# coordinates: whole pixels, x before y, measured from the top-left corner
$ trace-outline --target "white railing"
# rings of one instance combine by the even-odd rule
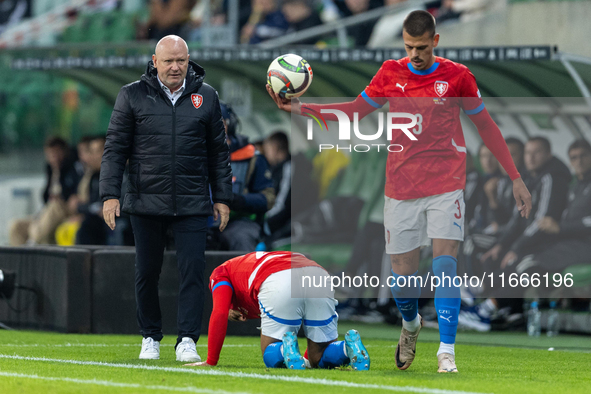
[[[50,11],[32,18],[26,20],[14,26],[7,28],[0,36],[0,48],[10,48],[34,45],[41,46],[46,46],[55,44],[57,35],[64,31],[67,27],[74,23],[80,13],[84,12],[101,11],[107,4],[112,3],[112,0],[71,0],[68,2],[57,6]]]

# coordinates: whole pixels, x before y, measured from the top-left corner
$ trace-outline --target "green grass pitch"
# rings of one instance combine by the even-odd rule
[[[375,393],[385,392],[449,394],[466,393],[591,393],[591,337],[563,335],[555,338],[528,338],[525,333],[497,333],[483,334],[459,332],[455,353],[460,374],[437,374],[438,333],[434,330],[425,328],[420,337],[415,361],[408,371],[398,371],[394,364],[394,353],[400,327],[340,322],[341,339],[348,328],[358,328],[371,356],[371,371],[355,372],[349,369],[292,371],[283,369],[269,370],[263,364],[257,337],[227,337],[218,367],[202,369],[184,367],[174,359],[174,337],[168,336],[162,341],[160,361],[138,361],[141,340],[140,336],[63,334],[23,331],[0,331],[0,394],[20,393],[168,393],[172,392],[209,393]],[[201,337],[197,349],[202,357],[206,357],[206,337]],[[302,352],[306,341],[300,340]]]

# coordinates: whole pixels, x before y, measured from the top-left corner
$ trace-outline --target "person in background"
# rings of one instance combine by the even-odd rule
[[[46,161],[46,175],[47,183],[43,195],[44,206],[39,215],[32,219],[17,220],[11,226],[9,231],[10,245],[17,246],[25,243],[40,244],[55,244],[55,229],[68,217],[67,200],[76,193],[80,178],[75,166],[75,160],[66,141],[59,137],[49,137],[45,143],[44,150]]]
[[[475,207],[473,217],[471,221],[468,225],[472,231],[483,232],[489,232],[488,227],[494,220],[486,190],[490,189],[495,190],[501,175],[499,163],[490,150],[484,144],[480,146],[478,158],[482,172],[480,179],[479,188],[475,191],[478,201]]]
[[[150,12],[149,19],[145,26],[138,31],[139,38],[143,39],[158,40],[168,35],[180,35],[186,22],[190,21],[190,15],[192,8],[196,5],[196,0],[150,0],[149,8]]]
[[[287,0],[283,2],[282,11],[289,24],[288,34],[320,25],[323,23],[318,12],[313,8],[309,0]],[[313,45],[320,39],[317,37],[312,37],[312,38],[298,42],[299,45]]]
[[[89,158],[90,142],[95,138],[91,136],[83,136],[79,141],[76,147],[76,150],[78,159],[75,163],[76,169],[79,174],[82,177],[86,171]]]
[[[230,220],[225,231],[218,234],[222,250],[253,252],[260,241],[264,215],[273,206],[275,199],[275,193],[267,160],[248,142],[248,138],[237,133],[239,119],[230,105],[221,102],[220,106],[226,132],[226,138],[230,151],[230,160],[233,174],[232,183],[233,200],[230,206],[231,211]]]
[[[474,167],[471,160],[467,160],[466,205],[466,222],[476,224],[475,214],[479,213],[479,219],[483,200],[487,202],[488,208],[487,217],[490,222],[487,227],[469,228],[469,232],[466,236],[463,248],[462,256],[465,268],[474,275],[481,275],[483,266],[479,263],[480,256],[496,244],[515,208],[513,193],[513,183],[502,166],[500,169],[502,176],[490,178],[488,182],[484,183],[483,178]],[[524,166],[524,145],[518,138],[510,137],[505,140],[514,163],[523,179],[528,180],[527,171]],[[471,289],[463,295],[463,300],[471,306],[473,298],[481,289],[467,286],[461,290]]]
[[[58,226],[55,233],[57,244],[63,246],[70,246],[76,244],[90,244],[101,245],[106,243],[106,231],[108,227],[102,221],[102,211],[99,217],[95,215],[102,210],[102,203],[99,198],[99,177],[100,163],[104,147],[104,137],[94,137],[86,136],[77,144],[78,158],[76,165],[78,173],[83,168],[80,181],[77,188],[77,193],[72,195],[67,201],[68,217],[63,223]],[[89,227],[93,220],[90,215],[95,216],[100,226]],[[82,233],[82,240],[78,239]]]
[[[529,173],[528,187],[532,196],[532,214],[527,220],[523,220],[515,211],[504,232],[496,245],[482,255],[481,261],[488,265],[492,264],[489,271],[495,269],[499,260],[501,269],[512,264],[527,254],[535,253],[540,245],[549,240],[548,234],[541,231],[537,221],[544,217],[551,217],[558,222],[566,206],[568,185],[571,179],[570,172],[564,163],[552,155],[550,143],[545,137],[531,137],[525,145],[525,166]]]
[[[502,174],[494,188],[492,183],[485,186],[484,190],[488,198],[494,221],[492,227],[496,233],[500,226],[504,225],[510,220],[514,208],[512,187],[512,183],[504,168],[500,168]],[[524,164],[524,150],[525,146],[523,142],[517,138],[510,137],[505,140],[518,171],[523,175],[524,179],[527,179],[527,171]]]
[[[535,273],[541,275],[559,273],[574,265],[588,265],[591,252],[591,146],[588,141],[582,139],[574,142],[569,146],[568,153],[571,166],[574,170],[576,181],[570,188],[568,205],[559,221],[551,216],[544,216],[537,219],[536,223],[540,231],[551,236],[549,242],[538,244],[532,255],[526,256],[518,262],[509,265],[504,269],[506,278],[515,272],[519,275],[526,273],[530,276]],[[512,299],[490,297],[480,304],[473,308],[467,308],[460,313],[460,322],[463,327],[480,331],[489,331],[491,327],[491,320],[501,314],[506,315],[510,313],[519,313],[522,308],[522,302],[512,303]],[[489,289],[496,295],[519,297],[523,297],[523,288],[512,289],[503,289],[503,293],[499,293],[497,289]]]
[[[276,0],[252,0],[252,12],[247,23],[241,30],[241,43],[257,44],[263,41],[281,36],[288,30],[289,24],[282,12],[278,7]]]
[[[265,140],[263,139],[258,139],[260,140],[253,141],[252,144],[259,153],[264,155],[264,144]]]
[[[267,248],[272,245],[273,241],[282,238],[290,237],[291,231],[291,216],[292,212],[291,201],[292,194],[291,185],[292,169],[291,156],[289,150],[289,141],[287,135],[282,131],[276,131],[267,138],[264,143],[264,154],[271,168],[271,174],[276,195],[275,204],[267,213],[265,217],[265,243]]]
[[[82,215],[82,221],[76,235],[76,244],[89,245],[103,245],[107,244],[107,236],[109,228],[103,220],[102,203],[100,198],[99,185],[101,163],[105,142],[105,137],[98,137],[91,141],[89,147],[88,167],[92,174],[91,178],[87,185],[87,190],[79,192],[76,206],[71,205],[71,209],[75,209],[75,212]]]
[[[343,17],[347,17],[361,14],[367,11],[383,6],[384,4],[383,0],[339,0],[335,2]],[[361,23],[347,28],[347,35],[353,38],[355,47],[365,47],[371,36],[376,20],[372,20],[367,22]]]

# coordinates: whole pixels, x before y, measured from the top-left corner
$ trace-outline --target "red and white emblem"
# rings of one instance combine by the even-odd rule
[[[203,102],[203,98],[202,95],[198,94],[192,94],[191,96],[191,100],[195,108],[197,109],[201,106]]]
[[[436,81],[434,85],[435,92],[436,92],[439,97],[442,97],[448,90],[449,85],[448,82],[444,81]]]

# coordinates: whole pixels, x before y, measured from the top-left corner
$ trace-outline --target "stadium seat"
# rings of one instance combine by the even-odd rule
[[[110,17],[108,27],[108,41],[113,42],[121,42],[132,41],[135,37],[135,15],[127,13],[119,12],[113,12]]]
[[[86,41],[91,42],[96,42],[98,43],[107,41],[109,31],[107,27],[108,26],[109,14],[105,13],[98,14],[88,15],[89,22],[87,34]]]

